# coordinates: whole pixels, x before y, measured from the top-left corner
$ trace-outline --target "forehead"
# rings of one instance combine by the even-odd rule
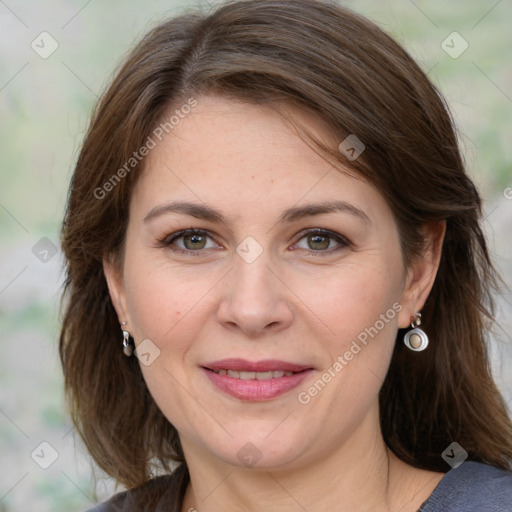
[[[133,202],[147,208],[176,198],[203,202],[235,211],[258,210],[264,205],[266,211],[278,211],[307,200],[313,201],[350,198],[353,202],[371,203],[366,207],[372,209],[373,205],[384,206],[381,194],[373,187],[350,171],[348,176],[340,167],[336,168],[311,148],[276,109],[265,105],[257,105],[212,96],[198,98],[197,105],[186,115],[160,140],[155,139],[156,144],[147,157],[143,173],[134,192]],[[307,112],[286,105],[287,114],[321,140],[337,146],[335,137],[322,120]]]

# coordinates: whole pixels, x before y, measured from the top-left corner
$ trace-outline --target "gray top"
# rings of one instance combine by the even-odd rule
[[[512,471],[507,471],[477,462],[466,461],[458,467],[447,472],[428,499],[423,503],[418,512],[512,512]],[[173,476],[167,476],[156,479],[160,482],[154,486],[154,490],[158,489],[159,497],[155,498],[154,493],[147,493],[148,487],[153,485],[149,483],[135,489],[118,494],[106,502],[92,508],[87,512],[161,512],[180,511],[180,500],[175,493],[170,494],[167,490],[175,486],[171,481]],[[141,500],[143,495],[148,497]]]
[[[420,512],[512,512],[512,472],[499,469],[481,463],[466,461],[460,466],[449,471],[441,480],[429,498],[420,508]]]

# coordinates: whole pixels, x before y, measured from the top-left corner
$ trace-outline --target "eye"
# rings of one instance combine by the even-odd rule
[[[204,249],[211,249],[219,247],[211,238],[207,232],[195,229],[190,229],[181,231],[168,236],[162,243],[162,245],[170,247],[171,249],[183,252],[191,252],[200,251]]]
[[[294,247],[310,251],[319,252],[329,252],[344,248],[350,245],[350,242],[340,234],[321,229],[312,229],[300,234],[300,238]]]

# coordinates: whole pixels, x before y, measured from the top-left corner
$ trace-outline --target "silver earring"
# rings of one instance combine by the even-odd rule
[[[126,330],[122,329],[123,337],[123,350],[124,354],[128,357],[132,356],[132,355],[134,351],[134,343],[130,336],[129,332]],[[123,326],[127,324],[126,323],[125,320],[122,324]]]
[[[422,351],[426,349],[429,342],[427,334],[421,329],[419,327],[421,324],[421,313],[418,312],[412,320],[411,318],[411,328],[413,329],[407,332],[404,337],[404,343],[410,350],[415,351]]]

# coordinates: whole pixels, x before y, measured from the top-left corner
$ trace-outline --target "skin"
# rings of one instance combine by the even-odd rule
[[[163,413],[178,430],[191,476],[182,510],[215,511],[224,509],[254,511],[416,511],[444,474],[419,470],[403,463],[386,448],[379,426],[378,394],[388,368],[398,328],[408,327],[412,316],[422,308],[432,286],[438,266],[444,232],[444,223],[424,226],[428,244],[424,256],[408,268],[404,268],[396,222],[383,196],[370,184],[334,168],[310,148],[274,109],[211,96],[199,97],[197,107],[151,151],[131,199],[123,265],[120,269],[105,260],[104,268],[115,309],[138,345],[148,338],[161,352],[149,366],[141,365],[148,388]],[[204,375],[201,364],[229,357],[238,357],[253,361],[276,359],[313,366],[314,371],[301,386],[273,399],[261,402],[241,401],[218,390]],[[402,309],[382,328],[308,404],[301,404],[297,397],[325,373],[359,335],[396,304]],[[365,213],[367,220],[346,210],[308,216],[289,222],[278,222],[286,209],[334,200],[343,201]],[[225,223],[168,211],[143,221],[154,208],[175,201],[185,201],[214,208],[225,216]],[[316,134],[339,145],[320,120],[289,106],[287,111]],[[181,237],[167,245],[173,233],[193,227],[209,233],[202,250]],[[263,251],[251,264],[237,254],[237,246],[250,235]],[[334,231],[350,242],[344,245],[331,238],[310,239],[301,232],[312,227]],[[249,442],[253,444],[261,457],[253,467],[244,466],[236,453]]]

